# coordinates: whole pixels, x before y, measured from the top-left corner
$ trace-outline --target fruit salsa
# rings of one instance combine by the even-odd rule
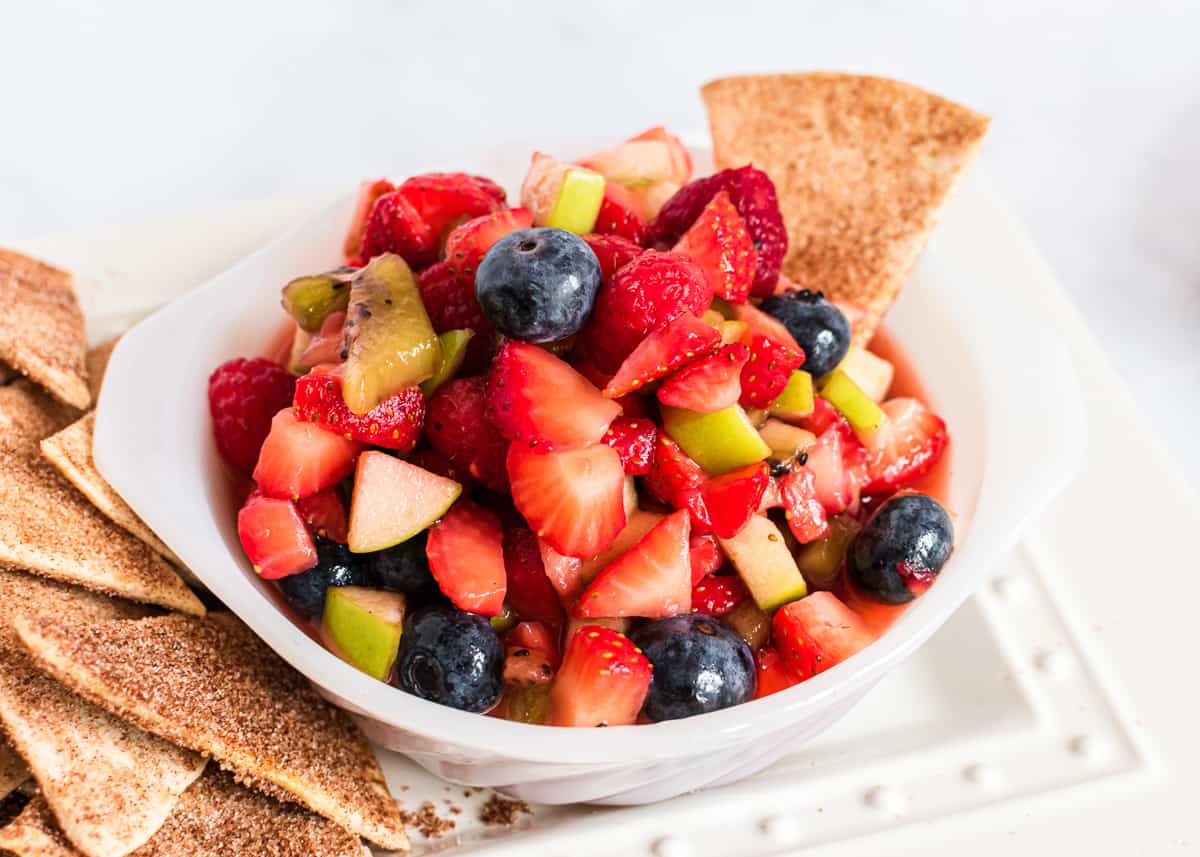
[[[515,206],[492,180],[455,172],[364,182],[346,238],[344,266],[299,277],[282,287],[289,332],[277,358],[235,359],[216,369],[208,387],[216,444],[230,468],[252,478],[236,520],[241,543],[258,576],[273,583],[290,611],[332,651],[361,671],[428,701],[518,721],[561,726],[611,726],[691,717],[765,696],[820,674],[863,649],[935,581],[953,549],[952,519],[929,487],[946,464],[947,428],[890,360],[851,341],[856,308],[798,288],[780,273],[788,236],[769,175],[749,164],[693,179],[692,157],[676,137],[658,127],[578,163],[535,152]]]

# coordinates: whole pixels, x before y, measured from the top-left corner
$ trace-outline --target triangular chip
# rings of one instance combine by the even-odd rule
[[[73,278],[70,273],[19,253],[0,248],[0,345],[0,360],[31,378],[58,399],[79,409],[86,409],[91,403],[85,364],[86,339],[84,318],[75,291]]]
[[[58,586],[15,573],[0,571],[0,724],[28,766],[68,838],[88,857],[120,857],[143,844],[164,822],[180,794],[202,773],[204,758],[133,727],[78,696],[36,668],[17,642],[12,625],[22,620],[34,626],[52,615],[68,615],[85,625],[90,621],[122,619],[144,615],[145,609],[82,590]]]
[[[408,844],[399,812],[372,751],[349,718],[320,697],[305,679],[228,613],[219,613],[200,619],[175,614],[132,622],[78,623],[68,619],[35,623],[18,620],[17,629],[23,644],[44,669],[88,699],[148,731],[212,757],[243,781],[282,799],[298,802],[381,847],[406,851]]]
[[[170,565],[154,551],[104,517],[42,457],[38,441],[62,427],[60,408],[27,384],[20,382],[0,389],[0,431],[4,438],[0,443],[0,565],[19,568],[98,591],[201,616],[205,608]]]
[[[863,314],[854,327],[855,342],[868,343],[918,257],[946,199],[975,156],[990,124],[986,116],[910,85],[886,79],[835,73],[809,73],[725,78],[708,84],[702,90],[709,117],[716,166],[729,168],[752,163],[773,178],[790,240],[783,271],[798,285],[852,305]]]
[[[358,838],[329,821],[293,805],[284,804],[238,785],[232,777],[211,767],[180,798],[171,816],[151,839],[129,857],[232,857],[238,855],[289,857],[370,857]],[[81,857],[61,833],[41,796],[34,797],[12,824],[0,831],[0,847],[19,857]]]
[[[93,402],[98,401],[103,380],[106,373],[108,364],[119,337],[114,337],[89,349],[86,354],[85,364],[87,369],[88,382]]]
[[[22,759],[7,742],[0,738],[0,800],[6,797],[23,782],[29,778],[29,772]]]
[[[41,449],[45,457],[98,509],[111,520],[168,560],[174,560],[174,555],[111,487],[96,468],[92,453],[95,416],[94,410],[66,428],[41,441]]]

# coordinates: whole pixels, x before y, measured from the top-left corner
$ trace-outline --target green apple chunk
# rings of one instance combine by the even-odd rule
[[[787,421],[794,421],[814,413],[814,391],[812,376],[804,370],[794,370],[789,377],[787,384],[769,408],[771,414]]]
[[[760,436],[771,450],[771,458],[778,461],[790,461],[816,444],[817,437],[811,432],[777,419],[768,419],[759,430]]]
[[[836,369],[824,379],[821,388],[821,396],[827,400],[845,417],[856,434],[862,438],[882,425],[886,418],[880,407],[841,369]]]
[[[404,594],[355,586],[328,588],[322,622],[324,634],[334,645],[338,654],[361,671],[381,681],[387,680],[395,662],[401,637],[406,604]]]
[[[720,539],[721,545],[759,608],[764,611],[771,611],[783,604],[802,598],[807,594],[807,586],[782,534],[772,521],[762,516],[756,516],[732,539]]]
[[[441,358],[433,375],[425,381],[421,382],[421,388],[427,397],[431,396],[441,385],[454,378],[464,362],[467,352],[467,348],[476,331],[468,329],[446,331],[438,336],[441,348]]]
[[[836,515],[829,518],[829,532],[826,537],[800,547],[795,554],[797,564],[805,578],[818,589],[828,589],[833,586],[847,552],[850,543],[861,528],[861,524],[850,515]]]
[[[352,552],[361,553],[379,551],[406,541],[427,528],[444,515],[461,493],[461,484],[430,472],[383,452],[371,450],[361,454],[357,463],[349,520],[349,547]]]
[[[767,458],[771,451],[741,407],[735,404],[723,410],[703,414],[688,410],[663,406],[661,410],[666,431],[675,442],[710,475],[719,475]]]
[[[297,278],[290,281],[282,290],[282,303],[284,308],[296,321],[302,329],[311,333],[317,332],[326,318],[333,313],[343,311],[347,308],[351,290],[350,286],[357,269],[341,267],[325,273]]]
[[[388,253],[376,257],[354,277],[351,285],[345,332],[346,354],[342,380],[343,398],[351,411],[360,416],[407,387],[415,385],[433,376],[441,359],[441,345],[423,305],[414,275],[401,256]]]
[[[854,345],[850,347],[846,356],[838,367],[855,382],[872,401],[879,403],[885,399],[893,381],[895,370],[892,363],[859,346]]]
[[[561,184],[547,220],[547,226],[566,230],[580,235],[589,233],[593,230],[604,195],[605,181],[603,176],[591,170],[571,166],[564,172]]]

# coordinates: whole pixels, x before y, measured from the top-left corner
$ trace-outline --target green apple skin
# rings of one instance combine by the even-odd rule
[[[789,377],[787,384],[768,410],[772,415],[789,422],[797,420],[812,414],[815,406],[813,379],[809,373],[803,370],[794,370]]]
[[[665,429],[671,438],[710,475],[718,475],[767,459],[771,451],[741,407],[736,404],[722,410],[705,414],[665,406],[661,409]]]
[[[324,634],[334,645],[338,654],[361,671],[381,681],[387,681],[395,662],[401,637],[406,605],[404,594],[360,587],[332,587],[328,590],[322,622]]]
[[[841,369],[836,369],[823,379],[821,387],[821,395],[833,405],[847,420],[854,431],[860,438],[867,437],[887,419],[880,407]]]
[[[441,359],[432,377],[420,384],[422,392],[429,398],[443,384],[453,379],[461,367],[466,357],[468,345],[475,334],[474,330],[468,329],[446,331],[438,336],[441,346]]]
[[[558,193],[547,220],[547,226],[566,230],[579,235],[590,233],[594,228],[604,195],[605,181],[603,176],[593,171],[581,168],[571,167],[565,171]]]
[[[769,612],[784,604],[803,598],[807,593],[807,585],[783,536],[774,522],[763,516],[756,516],[732,539],[719,539],[723,548],[755,602],[761,610]]]

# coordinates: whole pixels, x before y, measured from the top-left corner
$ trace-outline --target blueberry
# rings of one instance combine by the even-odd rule
[[[710,616],[699,614],[682,614],[647,623],[631,633],[630,638],[653,664],[653,677],[643,710],[644,715],[655,721],[678,719],[718,710],[745,702],[752,697],[757,684],[752,652],[742,638]]]
[[[388,549],[362,555],[364,566],[373,585],[386,590],[412,594],[424,594],[437,590],[437,585],[430,571],[426,553],[427,530],[408,540]]]
[[[512,339],[534,343],[547,343],[564,339],[580,330],[592,311],[601,280],[599,263],[594,253],[581,238],[565,230],[550,228],[532,228],[511,233],[500,240],[487,252],[476,273],[476,295],[484,314],[499,332]]]
[[[815,378],[828,374],[844,359],[851,343],[851,331],[849,323],[843,313],[820,293],[802,290],[788,292],[768,297],[762,302],[760,308],[780,321],[790,332],[805,353],[805,362],[802,368]]]
[[[326,591],[330,586],[363,586],[368,584],[368,578],[359,556],[350,552],[347,546],[322,538],[316,538],[318,560],[317,565],[305,572],[280,579],[277,586],[290,606],[305,617],[318,618],[323,614]]]
[[[953,529],[947,512],[937,501],[923,494],[908,494],[895,497],[885,502],[852,541],[847,554],[847,569],[852,579],[867,597],[884,604],[897,605],[908,603],[931,586],[953,550]]]
[[[496,703],[503,688],[504,647],[486,617],[461,611],[451,606],[440,606],[417,611],[407,618],[401,639],[396,667],[396,681],[401,689],[432,702],[472,712],[485,712]]]

